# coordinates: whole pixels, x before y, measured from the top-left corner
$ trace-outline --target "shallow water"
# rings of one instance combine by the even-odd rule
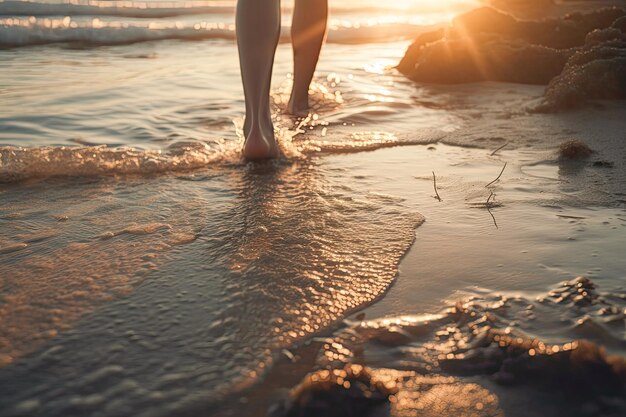
[[[347,363],[358,363],[373,368],[375,377],[396,384],[400,391],[387,410],[370,410],[375,415],[414,415],[419,412],[520,416],[530,412],[548,416],[571,415],[620,415],[626,407],[619,399],[622,385],[593,373],[594,363],[578,388],[586,393],[576,401],[572,390],[542,385],[544,380],[567,378],[568,359],[543,355],[535,362],[525,362],[532,344],[569,349],[580,338],[597,344],[584,346],[578,353],[583,360],[594,358],[599,345],[610,354],[623,358],[626,347],[624,324],[623,234],[626,216],[623,205],[600,198],[581,201],[571,185],[572,161],[558,161],[554,151],[504,150],[491,157],[492,149],[471,149],[440,144],[390,148],[369,153],[324,157],[326,163],[351,173],[352,181],[365,184],[371,192],[391,198],[424,215],[426,221],[416,231],[416,240],[399,264],[399,276],[383,299],[350,316],[330,337],[327,332],[282,354],[260,389],[247,394],[243,414],[264,415],[264,410],[280,404],[285,392],[312,368],[341,369]],[[474,325],[483,332],[502,332],[529,345],[519,354],[516,348],[503,347],[493,340],[485,345]],[[579,284],[560,285],[581,275],[593,280],[588,301],[577,300]],[[440,369],[437,356],[452,354],[457,361]],[[216,415],[239,415],[240,409],[225,404]],[[589,162],[580,168],[593,178],[601,169]],[[447,310],[458,303],[468,308],[460,316]],[[508,165],[499,182],[485,188],[497,175],[506,161]],[[435,197],[431,171],[435,170],[441,203]],[[491,192],[496,194],[490,215],[484,204]],[[354,394],[336,394],[337,405],[350,400]],[[586,383],[601,387],[592,393]],[[320,399],[317,406],[324,407],[325,401]],[[459,347],[461,338],[468,345]],[[606,404],[601,397],[606,389]]]
[[[232,140],[236,138],[232,121],[242,116],[243,102],[235,43],[233,42],[234,2],[226,2],[228,7],[216,6],[218,11],[212,11],[212,2],[203,3],[211,13],[182,16],[190,22],[171,17],[138,19],[140,25],[191,25],[204,23],[224,28],[226,39],[189,39],[155,35],[160,41],[132,43],[142,38],[138,31],[124,26],[136,24],[116,18],[120,27],[85,29],[85,39],[68,37],[69,42],[47,46],[13,47],[13,38],[20,42],[38,31],[29,27],[24,28],[25,36],[14,27],[17,19],[29,20],[27,16],[10,16],[12,2],[1,2],[0,13],[10,13],[0,25],[0,44],[10,48],[1,51],[0,75],[1,119],[0,144],[23,146],[94,144],[127,145],[148,149],[160,149],[174,142],[189,140],[209,142],[222,138]],[[323,83],[334,94],[341,79],[348,89],[358,88],[361,98],[386,96],[385,84],[372,85],[385,65],[395,65],[405,48],[405,42],[377,43],[411,38],[421,27],[449,19],[453,14],[443,11],[396,14],[393,9],[382,15],[377,8],[349,14],[350,8],[335,7],[330,25],[330,43],[325,51],[320,73],[325,77],[332,74],[340,74],[342,78]],[[291,53],[289,45],[282,45],[278,50],[274,79],[275,90],[286,82],[291,64]],[[94,47],[92,39],[114,40],[123,45]],[[93,26],[93,19],[107,20],[110,16],[77,16]],[[355,45],[338,45],[332,39],[344,36],[336,41]],[[289,12],[286,6],[285,21],[287,26]],[[58,11],[52,11],[51,18],[58,17]],[[64,40],[62,34],[52,39]]]
[[[225,393],[256,380],[271,365],[272,351],[329,325],[347,312],[379,297],[395,276],[397,262],[413,239],[413,229],[422,219],[399,205],[355,187],[343,185],[345,172],[320,171],[312,162],[281,166],[237,168],[143,180],[84,182],[46,185],[50,192],[42,192],[42,183],[20,189],[5,200],[20,219],[4,221],[3,233],[29,245],[3,256],[9,292],[2,309],[5,322],[14,323],[3,331],[3,338],[11,343],[2,352],[6,364],[1,373],[5,406],[37,398],[43,415],[61,415],[98,410],[108,415],[118,415],[128,408],[142,415],[163,415],[216,400]],[[34,341],[65,330],[62,336],[39,346]],[[33,197],[45,202],[47,209],[33,208]],[[18,359],[36,348],[36,353],[24,362]],[[60,384],[66,388],[61,399],[54,387]],[[51,230],[44,237],[32,231]],[[44,281],[33,281],[33,273]],[[90,317],[77,322],[86,313]]]
[[[148,11],[132,6],[112,17],[99,12],[102,23],[184,25],[217,24],[227,35],[180,40],[129,42],[123,27],[114,43],[86,11],[75,22],[90,25],[79,42],[0,49],[0,415],[241,415],[246,397],[250,408],[261,416],[271,394],[258,403],[259,380],[273,386],[286,377],[283,351],[327,333],[353,312],[369,305],[367,318],[436,313],[448,302],[497,291],[529,300],[578,275],[590,276],[603,293],[623,294],[625,143],[616,139],[625,128],[623,104],[568,115],[533,115],[525,110],[541,95],[543,89],[495,82],[457,87],[412,84],[389,67],[397,64],[408,45],[407,27],[388,33],[388,26],[412,25],[410,31],[450,18],[452,11],[402,11],[380,19],[380,6],[338,9],[313,87],[314,115],[302,122],[282,114],[290,84],[290,45],[281,44],[278,50],[272,96],[278,137],[286,157],[268,164],[245,164],[239,158],[243,103],[231,24],[232,4],[210,5],[210,10],[176,10],[177,17],[143,17]],[[556,144],[573,137],[586,141],[597,151],[589,161],[564,163],[555,157]],[[532,333],[553,343],[572,342],[570,327],[546,323],[551,313],[541,313]],[[581,334],[623,356],[624,329],[613,326],[604,333]],[[27,38],[21,38],[11,25],[0,22],[0,44],[51,33],[27,26]],[[492,191],[498,196],[490,214],[482,205]],[[432,172],[435,171],[442,202],[433,199]],[[501,181],[485,188],[507,162]],[[0,3],[0,13],[14,3]]]

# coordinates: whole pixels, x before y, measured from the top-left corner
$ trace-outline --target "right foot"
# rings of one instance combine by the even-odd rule
[[[308,102],[308,96],[306,100],[294,100],[293,95],[289,101],[287,108],[287,112],[293,116],[306,118],[309,114],[310,110]]]

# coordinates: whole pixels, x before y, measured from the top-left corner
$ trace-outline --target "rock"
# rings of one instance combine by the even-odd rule
[[[305,377],[303,381],[291,391],[289,400],[272,411],[272,417],[365,417],[374,409],[389,402],[389,397],[397,393],[397,387],[376,379],[368,368],[354,364],[348,364],[343,369],[323,370],[314,372]]]
[[[574,13],[558,19],[536,20],[519,20],[508,14],[490,7],[484,7],[473,10],[454,19],[451,26],[419,35],[407,51],[397,68],[410,79],[419,82],[451,84],[487,81],[495,81],[548,85],[544,93],[544,99],[535,110],[541,112],[556,112],[579,107],[593,99],[626,99],[626,36],[623,32],[626,25],[626,11],[620,8],[603,8],[586,13]]]
[[[551,80],[544,94],[544,103],[537,109],[541,111],[554,112],[581,107],[591,99],[626,99],[626,36],[614,27],[601,30],[594,30],[587,35],[585,46],[573,54],[568,60],[562,72]]]
[[[585,143],[579,140],[571,140],[561,144],[559,147],[559,157],[563,159],[581,159],[588,158],[593,152]]]

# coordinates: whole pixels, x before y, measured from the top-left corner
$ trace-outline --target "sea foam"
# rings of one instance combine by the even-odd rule
[[[0,183],[11,183],[37,178],[62,177],[93,177],[117,175],[123,176],[136,175],[142,176],[155,174],[198,170],[216,164],[240,163],[243,139],[239,136],[239,140],[230,140],[218,139],[211,142],[177,142],[162,150],[145,150],[129,147],[86,146],[66,147],[40,147],[30,148],[10,146],[0,146]],[[330,137],[299,135],[308,127],[312,127],[308,118],[293,130],[282,127],[277,133],[278,141],[282,152],[288,159],[297,160],[314,154],[349,153],[368,151],[391,147],[433,143],[444,138],[446,134],[439,130],[418,132],[411,134],[398,134],[376,131],[360,131],[337,133]]]
[[[120,45],[142,42],[165,40],[176,40],[197,41],[214,39],[235,40],[235,29],[234,24],[201,22],[192,24],[184,24],[180,22],[167,22],[155,21],[132,23],[121,21],[103,21],[98,18],[87,21],[77,21],[68,16],[61,18],[38,18],[31,16],[27,18],[12,17],[0,19],[0,47],[15,47],[61,43],[71,43],[83,46]],[[365,25],[351,24],[330,27],[327,41],[331,43],[348,44],[357,44],[375,41],[388,41],[412,38],[421,31],[421,26],[408,23],[391,23],[384,22]],[[284,26],[281,30],[281,42],[288,42],[290,38],[290,27]]]
[[[173,2],[143,2],[121,1],[67,1],[55,3],[28,1],[18,1],[9,0],[0,2],[0,15],[15,16],[110,16],[140,18],[157,18],[204,14],[221,14],[232,13],[234,9],[233,4],[228,2],[186,1],[181,3]]]
[[[165,151],[138,150],[131,148],[109,148],[105,146],[73,147],[42,147],[36,148],[0,147],[0,182],[11,182],[34,178],[40,178],[60,176],[95,176],[123,174],[128,175],[143,175],[169,171],[181,171],[201,168],[219,160],[223,160],[231,156],[235,148],[231,146],[212,147],[206,143],[194,143],[176,144]]]

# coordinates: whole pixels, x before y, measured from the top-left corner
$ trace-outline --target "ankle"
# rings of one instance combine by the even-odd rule
[[[292,93],[288,103],[287,109],[290,114],[297,116],[307,116],[309,111],[309,99],[308,94],[304,95],[300,95]]]
[[[251,120],[247,118],[245,119],[243,132],[245,140],[252,135],[260,135],[264,137],[269,136],[273,137],[274,133],[274,128],[272,119],[269,115],[266,117],[260,118],[257,120]]]

